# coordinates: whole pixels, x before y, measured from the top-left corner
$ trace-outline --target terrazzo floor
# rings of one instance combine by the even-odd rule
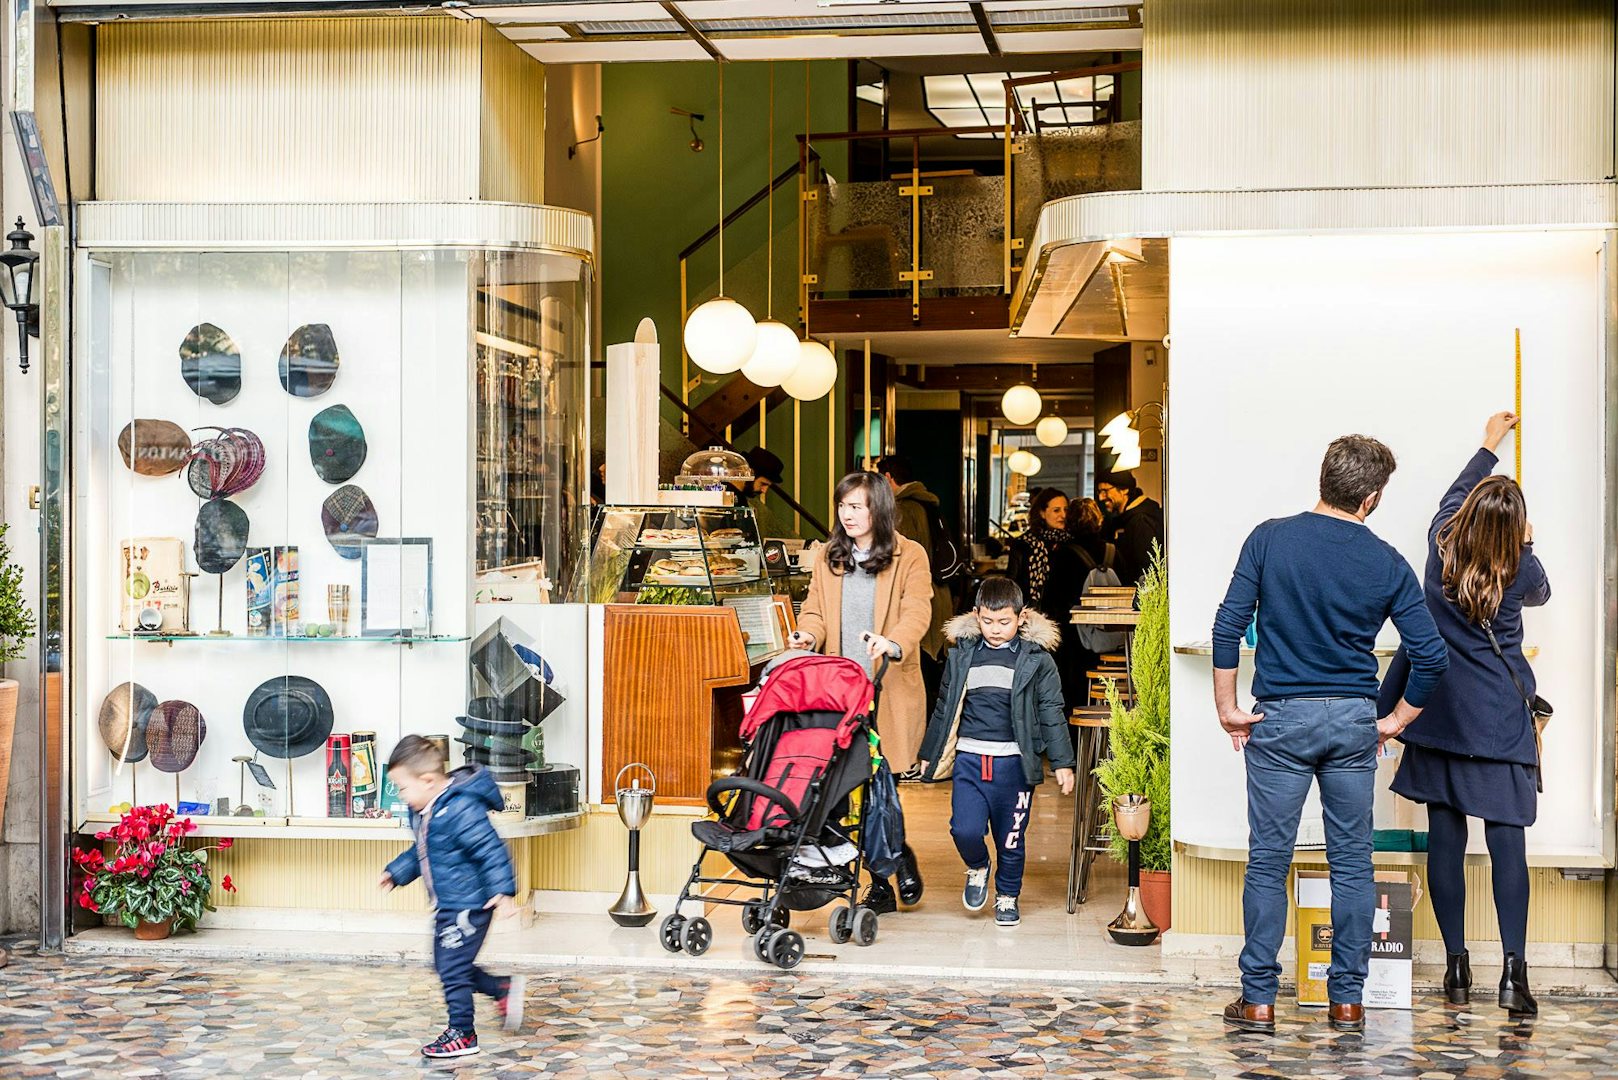
[[[1230,991],[1132,985],[1048,988],[953,981],[841,979],[821,974],[723,975],[563,970],[529,976],[526,1024],[517,1034],[500,1032],[488,1003],[481,1004],[484,1052],[449,1066],[420,1059],[416,1049],[443,1024],[432,973],[418,966],[377,967],[226,961],[191,964],[135,958],[38,956],[30,946],[14,946],[12,964],[0,972],[0,1077],[380,1077],[428,1075],[672,1078],[947,1077],[1558,1077],[1567,1080],[1618,1075],[1618,1010],[1610,999],[1543,999],[1540,1019],[1514,1023],[1487,1001],[1462,1009],[1427,999],[1416,1012],[1374,1012],[1364,1036],[1331,1033],[1320,1012],[1284,1007],[1276,1037],[1225,1034],[1216,1016]]]

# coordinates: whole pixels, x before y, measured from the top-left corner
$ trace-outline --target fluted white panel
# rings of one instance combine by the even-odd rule
[[[1152,0],[1145,19],[1143,181],[1149,189],[1193,189],[1390,186],[1599,180],[1614,174],[1613,0]]]

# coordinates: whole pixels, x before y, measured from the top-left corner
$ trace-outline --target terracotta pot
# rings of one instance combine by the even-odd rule
[[[1148,916],[1160,930],[1167,931],[1172,927],[1172,906],[1171,873],[1166,871],[1150,871],[1142,870],[1141,875],[1141,893],[1142,903]]]
[[[0,679],[0,830],[3,830],[5,807],[8,786],[19,691],[19,684],[16,680]]]
[[[172,918],[153,923],[143,920],[139,921],[134,931],[135,937],[139,940],[152,941],[163,940],[170,936],[172,925]]]

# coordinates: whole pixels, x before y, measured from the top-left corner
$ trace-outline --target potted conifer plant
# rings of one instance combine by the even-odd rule
[[[1140,846],[1142,902],[1152,922],[1165,931],[1172,922],[1171,881],[1172,850],[1170,828],[1169,608],[1162,548],[1154,546],[1150,568],[1142,578],[1137,593],[1140,617],[1133,640],[1131,672],[1134,703],[1126,707],[1114,686],[1108,688],[1111,711],[1110,756],[1095,770],[1104,803],[1102,815],[1111,837],[1111,855],[1120,862],[1127,862],[1127,843],[1118,833],[1111,814],[1114,797],[1144,794],[1150,801],[1150,825]]]

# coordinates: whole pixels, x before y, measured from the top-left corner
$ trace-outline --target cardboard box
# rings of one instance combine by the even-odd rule
[[[188,611],[190,579],[185,570],[184,542],[173,537],[146,537],[124,540],[120,545],[122,571],[120,595],[120,630],[127,633],[139,631],[168,634],[189,633]],[[143,626],[140,620],[142,611],[155,613],[157,626]]]
[[[246,602],[246,635],[251,636],[269,636],[272,619],[273,597],[273,566],[271,549],[267,547],[257,547],[248,549],[245,566]]]
[[[271,628],[271,637],[298,637],[301,633],[301,622],[299,588],[299,558],[297,545],[276,546],[273,550],[273,604]]]
[[[1422,892],[1417,877],[1404,871],[1377,871],[1374,876],[1376,904],[1373,914],[1371,955],[1362,1003],[1368,1008],[1410,1008],[1413,967],[1413,912]],[[1297,1004],[1323,1007],[1329,1004],[1327,981],[1334,931],[1331,919],[1330,872],[1298,869],[1295,876],[1296,921],[1295,925]]]

